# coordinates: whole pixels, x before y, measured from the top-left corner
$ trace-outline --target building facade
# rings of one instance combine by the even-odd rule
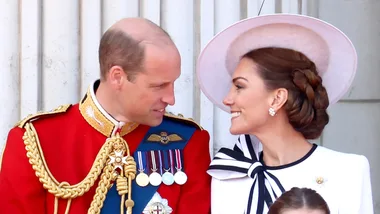
[[[228,133],[230,116],[215,108],[199,90],[195,76],[195,61],[202,47],[217,33],[229,25],[239,20],[257,15],[261,4],[261,0],[105,0],[36,0],[32,1],[0,0],[0,114],[0,149],[4,146],[9,129],[20,119],[36,111],[52,109],[61,104],[74,103],[78,102],[88,87],[99,76],[99,69],[97,61],[97,50],[101,35],[112,23],[124,17],[145,17],[162,26],[172,37],[182,54],[182,75],[176,83],[176,104],[167,110],[196,119],[211,135],[210,151],[212,156],[221,146],[232,146],[236,138]],[[380,154],[380,142],[380,83],[380,61],[377,54],[380,49],[380,0],[266,0],[260,14],[281,13],[294,13],[310,15],[332,23],[348,35],[356,46],[359,58],[358,71],[351,89],[339,103],[329,109],[331,120],[322,136],[316,143],[332,149],[365,155],[370,160],[375,213],[380,214]]]

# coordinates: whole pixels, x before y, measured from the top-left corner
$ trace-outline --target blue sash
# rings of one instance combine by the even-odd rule
[[[140,151],[151,151],[181,149],[185,148],[189,140],[197,128],[189,125],[165,118],[159,126],[150,128],[135,152]],[[144,209],[155,193],[160,186],[155,186],[149,185],[145,187],[140,187],[134,179],[132,182],[132,199],[135,203],[131,213],[136,214],[141,214]],[[120,213],[120,208],[121,198],[116,189],[116,185],[115,183],[108,192],[102,209],[100,214],[115,214]],[[174,142],[169,142],[168,144],[164,144],[157,142],[148,141],[148,138],[153,134],[160,134],[161,132],[165,132],[169,134],[176,134],[180,136],[183,140],[178,141]],[[136,163],[138,161],[135,159]]]

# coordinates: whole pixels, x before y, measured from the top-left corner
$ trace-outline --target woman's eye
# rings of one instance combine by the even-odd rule
[[[242,89],[243,87],[237,84],[234,86],[238,89]]]

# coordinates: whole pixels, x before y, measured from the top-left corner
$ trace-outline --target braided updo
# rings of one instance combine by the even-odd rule
[[[307,139],[315,139],[320,136],[325,126],[329,121],[329,117],[326,110],[329,104],[328,96],[326,90],[322,84],[322,79],[317,73],[315,64],[302,53],[290,49],[278,48],[262,48],[251,51],[244,56],[253,60],[257,65],[259,74],[263,79],[268,90],[272,90],[280,88],[285,88],[288,92],[288,99],[285,104],[285,108],[290,124]]]

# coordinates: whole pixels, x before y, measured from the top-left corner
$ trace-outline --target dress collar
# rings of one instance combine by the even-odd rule
[[[228,180],[249,177],[253,180],[252,185],[249,192],[249,196],[247,201],[246,214],[263,214],[268,212],[269,208],[272,204],[285,190],[278,178],[272,174],[269,170],[282,169],[293,166],[300,163],[310,157],[317,147],[315,143],[312,148],[304,157],[297,161],[286,165],[275,167],[266,166],[263,161],[262,145],[255,136],[252,140],[250,135],[240,135],[238,141],[232,149],[225,148],[221,148],[212,161],[207,172],[214,178],[220,180]]]
[[[138,127],[139,123],[131,122],[126,123],[118,121],[111,116],[110,114],[105,111],[96,98],[95,93],[100,84],[100,80],[96,80],[93,84],[89,86],[87,92],[81,101],[79,105],[79,109],[81,114],[88,123],[95,129],[107,137],[110,137],[116,134],[116,132],[120,131],[120,136],[123,136],[131,132]]]
[[[267,213],[271,205],[285,190],[281,183],[274,175],[267,171],[265,166],[260,162],[258,157],[259,153],[262,149],[259,142],[252,142],[249,135],[240,135],[233,149],[222,148],[215,156],[211,163],[207,172],[214,178],[220,180],[227,180],[248,177],[252,178],[252,185],[249,192],[249,196],[247,199],[247,205],[245,211],[248,214],[262,214]]]

